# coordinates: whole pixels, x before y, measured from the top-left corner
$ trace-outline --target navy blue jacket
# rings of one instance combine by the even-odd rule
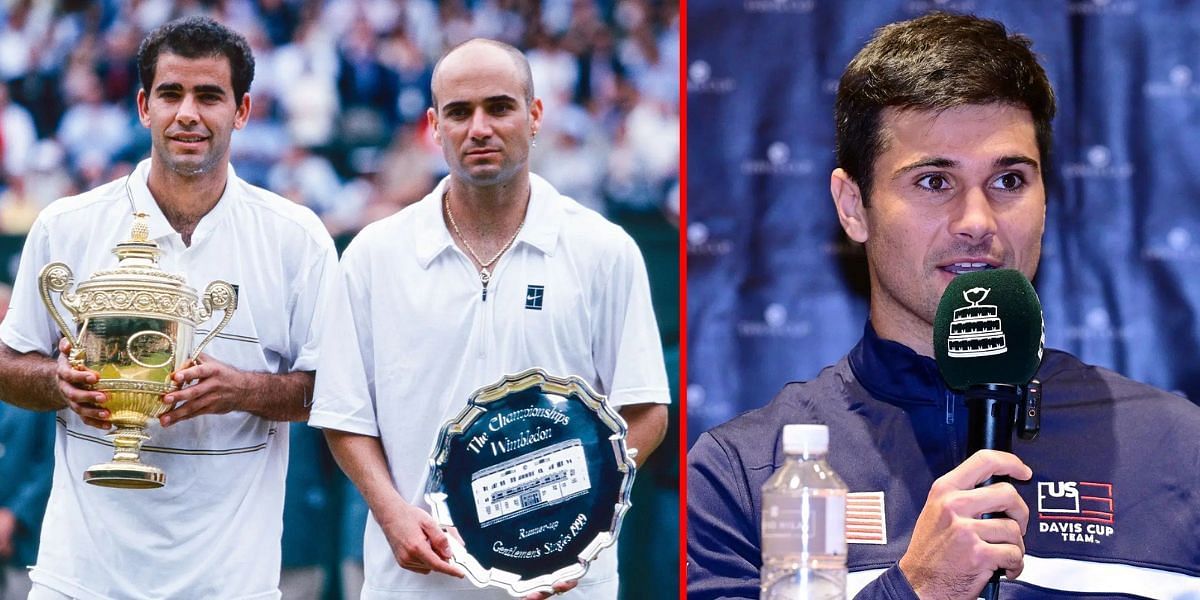
[[[35,562],[43,517],[51,488],[54,456],[54,412],[33,412],[0,402],[0,508],[11,510],[19,523],[13,539],[15,552],[7,561],[0,559],[0,565],[6,564],[21,569]]]
[[[1016,486],[1030,510],[1024,573],[1015,581],[1002,581],[1001,596],[1012,600],[1073,597],[1089,591],[1088,598],[1200,598],[1200,408],[1186,399],[1082,363],[1070,354],[1048,350],[1037,375],[1044,388],[1041,436],[1032,441],[1014,440],[1014,452],[1033,469],[1033,480]],[[788,384],[769,405],[742,415],[700,436],[688,455],[688,597],[692,600],[759,597],[761,487],[784,458],[778,432],[787,423],[824,423],[830,427],[830,463],[853,492],[884,492],[887,544],[851,544],[847,552],[852,591],[869,581],[856,598],[916,598],[896,564],[906,549],[932,482],[966,459],[966,409],[962,396],[947,389],[934,362],[899,344],[878,338],[868,323],[864,337],[849,355],[808,382]]]

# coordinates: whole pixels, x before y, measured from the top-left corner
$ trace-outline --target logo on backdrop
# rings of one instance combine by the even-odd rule
[[[753,175],[787,175],[791,176],[812,174],[814,167],[813,161],[805,159],[799,160],[793,160],[791,149],[785,142],[776,141],[769,144],[765,151],[765,159],[747,159],[742,162],[741,169],[744,174]]]
[[[1058,481],[1054,482],[1038,482],[1038,533],[1061,536],[1062,541],[1075,544],[1100,544],[1115,533],[1113,483]]]
[[[1082,324],[1067,327],[1065,335],[1068,339],[1089,340],[1116,340],[1132,339],[1129,326],[1115,326],[1107,309],[1097,306],[1087,310]]]
[[[802,14],[813,12],[816,4],[815,0],[744,0],[743,7],[746,12],[757,13],[779,13]]]
[[[763,312],[762,320],[753,320],[749,319],[740,321],[737,328],[739,335],[746,337],[769,337],[800,338],[807,337],[811,332],[811,323],[805,320],[795,321],[790,320],[787,309],[782,303],[774,302],[767,305]]]
[[[1063,168],[1063,173],[1066,178],[1126,179],[1132,176],[1134,172],[1134,166],[1127,162],[1115,161],[1112,152],[1106,145],[1094,145],[1086,149],[1084,156],[1084,161],[1068,163]]]
[[[736,88],[736,81],[731,77],[714,77],[711,65],[703,60],[696,60],[688,67],[688,76],[687,89],[688,93],[723,94],[731,92]]]
[[[957,12],[973,12],[977,10],[977,5],[975,1],[971,0],[913,0],[904,5],[905,10],[911,14],[922,14],[934,10]]]
[[[1200,261],[1200,247],[1189,230],[1182,226],[1176,226],[1167,231],[1164,236],[1158,235],[1152,236],[1159,239],[1142,251],[1142,259],[1151,260],[1177,262],[1195,262]]]
[[[1196,82],[1192,69],[1185,65],[1180,64],[1170,68],[1165,80],[1160,78],[1148,81],[1143,86],[1143,94],[1149,98],[1200,98],[1200,85]]]
[[[947,340],[948,356],[955,358],[971,358],[1002,354],[1008,352],[997,305],[981,305],[990,292],[990,288],[975,287],[964,291],[962,296],[970,305],[955,309],[950,326],[950,333]]]
[[[1078,0],[1071,3],[1068,9],[1069,13],[1077,15],[1131,15],[1138,11],[1138,3],[1131,0]]]
[[[698,383],[689,383],[686,389],[686,397],[688,409],[687,419],[691,425],[696,425],[698,431],[704,431],[728,420],[739,412],[728,394],[715,393],[709,394],[704,386]]]
[[[733,249],[732,241],[713,238],[707,225],[698,221],[690,222],[687,229],[688,249],[689,256],[710,256],[714,257],[727,255],[731,253]]]

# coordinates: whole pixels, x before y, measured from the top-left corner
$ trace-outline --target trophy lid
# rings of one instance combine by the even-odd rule
[[[130,315],[156,317],[186,321],[196,325],[200,318],[196,292],[182,276],[162,270],[157,263],[161,253],[156,241],[149,238],[148,214],[135,211],[130,238],[117,244],[112,251],[120,260],[116,268],[97,271],[92,277],[79,285],[77,292],[79,300],[79,317]]]
[[[149,238],[148,214],[139,211],[134,213],[134,218],[130,238],[117,244],[112,251],[120,260],[119,268],[127,266],[145,266],[152,267],[156,265],[161,252],[158,248],[158,244]]]

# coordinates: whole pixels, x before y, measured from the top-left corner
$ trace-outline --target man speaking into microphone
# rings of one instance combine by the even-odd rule
[[[761,486],[784,459],[778,432],[787,423],[823,423],[829,427],[830,463],[848,485],[848,596],[862,598],[976,598],[999,569],[1002,598],[1186,598],[1200,590],[1200,408],[1183,398],[1132,381],[1056,350],[1010,349],[1042,355],[1012,355],[1041,385],[1041,431],[1036,440],[1013,439],[1012,451],[970,450],[966,396],[958,382],[1013,385],[1019,402],[1030,381],[984,381],[978,372],[956,372],[945,378],[935,361],[934,326],[941,297],[957,276],[1012,268],[1020,281],[1034,278],[1040,256],[1046,204],[1045,180],[1055,96],[1027,38],[1007,32],[1002,24],[974,17],[936,13],[880,28],[841,75],[836,102],[837,164],[830,181],[835,210],[847,237],[865,245],[870,283],[869,317],[860,343],[811,381],[790,384],[769,404],[700,435],[688,456],[688,579],[689,599],[759,597]],[[997,349],[1005,315],[977,291],[962,299],[968,310],[949,314],[943,351],[977,352]]]

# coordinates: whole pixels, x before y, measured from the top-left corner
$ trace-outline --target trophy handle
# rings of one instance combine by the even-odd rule
[[[66,291],[74,285],[73,273],[67,265],[61,262],[53,262],[45,266],[39,273],[38,280],[40,295],[43,302],[62,333],[69,341],[72,347],[72,354],[78,353],[78,338],[60,314],[51,298],[51,292],[58,293],[63,305],[69,310],[77,322],[78,316],[77,296]]]
[[[199,356],[208,343],[229,323],[237,307],[238,295],[238,287],[220,280],[210,283],[201,297],[202,305],[199,312],[201,322],[207,321],[217,309],[223,310],[224,315],[222,319],[197,346],[188,361],[193,363]]]

